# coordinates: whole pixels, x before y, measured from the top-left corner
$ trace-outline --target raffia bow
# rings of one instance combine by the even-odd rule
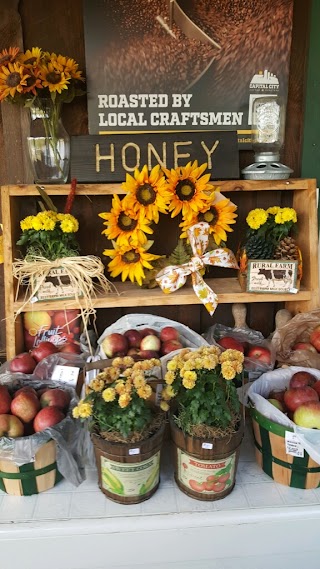
[[[166,267],[157,274],[156,279],[157,282],[164,293],[170,293],[176,291],[184,285],[187,279],[188,275],[191,275],[193,288],[195,293],[211,315],[214,313],[218,304],[218,297],[214,292],[204,281],[199,271],[206,265],[224,267],[237,269],[238,265],[235,257],[232,251],[226,248],[220,248],[204,253],[208,245],[209,233],[210,225],[205,222],[200,222],[191,227],[188,231],[188,237],[192,249],[193,255],[189,262],[182,265],[173,265]]]

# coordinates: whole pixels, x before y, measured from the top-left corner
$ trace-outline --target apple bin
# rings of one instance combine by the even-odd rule
[[[37,413],[37,427],[33,424],[36,431],[29,435],[30,423],[24,422],[24,437],[18,432],[12,432],[12,436],[0,436],[0,489],[12,495],[27,496],[45,491],[53,487],[64,477],[77,487],[83,480],[83,474],[78,457],[77,448],[82,435],[81,428],[72,418],[71,410],[79,401],[73,388],[64,385],[63,389],[66,394],[66,400],[69,404],[67,411],[54,418],[57,422],[54,426],[49,415],[53,410],[58,413],[59,409],[50,405],[47,401],[42,409]],[[49,381],[40,381],[19,373],[10,376],[8,374],[1,376],[1,382],[0,387],[7,387],[10,395],[12,397],[11,406],[15,400],[14,395],[17,390],[25,387],[52,392],[56,389],[62,387],[60,383]],[[6,414],[0,414],[1,421],[8,419],[12,421],[18,418],[8,410]],[[51,422],[52,426],[45,426]],[[24,412],[28,409],[24,406]],[[42,412],[46,412],[46,418]]]
[[[264,374],[249,386],[245,398],[245,402],[249,407],[252,420],[256,459],[263,471],[277,482],[292,487],[305,489],[316,488],[320,485],[320,407],[318,411],[317,428],[306,428],[298,425],[267,399],[272,391],[288,390],[291,378],[298,372],[309,372],[320,382],[320,370],[295,366],[286,368],[281,368]]]

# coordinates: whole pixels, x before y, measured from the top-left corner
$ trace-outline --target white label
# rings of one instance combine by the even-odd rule
[[[296,434],[292,432],[288,431],[285,432],[285,437],[286,453],[292,456],[304,458],[304,449],[300,442],[299,441]]]
[[[294,294],[298,293],[298,289],[296,288],[291,288],[289,291],[289,292]]]
[[[76,387],[80,370],[81,369],[77,367],[58,365],[56,365],[53,371],[52,376],[52,380],[67,384],[73,387]]]
[[[120,463],[110,460],[101,455],[101,477],[102,487],[113,494],[130,497],[138,496],[142,496],[151,491],[159,482],[160,450],[155,455],[144,461],[136,463]]]
[[[38,302],[38,297],[34,296],[30,299],[30,303],[34,303]]]
[[[131,448],[133,449],[129,449],[129,455],[136,455],[140,454],[140,448]]]
[[[218,494],[225,491],[234,484],[235,470],[235,466],[236,452],[227,457],[215,460],[200,460],[190,455],[179,449],[177,451],[177,478],[185,487],[198,493],[207,494]]]
[[[202,443],[202,448],[205,449],[211,449],[213,448],[213,444],[211,443],[206,442]]]

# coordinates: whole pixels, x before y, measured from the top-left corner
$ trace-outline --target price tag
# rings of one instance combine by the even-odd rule
[[[133,449],[129,449],[129,455],[136,455],[140,454],[140,448],[131,448]]]
[[[288,431],[285,432],[285,437],[286,453],[293,456],[303,458],[304,456],[304,449],[295,433]]]
[[[57,382],[66,383],[72,387],[76,387],[80,370],[80,368],[76,367],[68,366],[56,365],[53,371],[52,376],[52,380]]]
[[[213,443],[205,442],[203,443],[202,444],[202,448],[205,449],[212,449],[213,447]]]

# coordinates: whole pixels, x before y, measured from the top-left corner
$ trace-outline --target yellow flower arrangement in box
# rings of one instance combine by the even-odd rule
[[[131,356],[117,357],[112,360],[112,364],[97,375],[86,387],[86,395],[73,410],[73,417],[79,419],[89,419],[90,429],[109,440],[121,442],[137,442],[149,437],[154,429],[159,428],[159,422],[164,421],[164,415],[150,404],[150,400],[153,393],[152,389],[148,382],[155,367],[160,365],[160,361],[154,358],[149,360],[135,361]]]
[[[240,351],[228,349],[223,352],[217,346],[204,346],[196,350],[183,349],[168,362],[164,379],[166,384],[162,392],[161,408],[166,412],[170,407],[170,402],[174,403],[173,409],[175,422],[184,433],[194,436],[204,437],[209,436],[211,437],[229,435],[236,430],[241,416],[239,400],[235,381],[242,378],[244,356]]]
[[[183,167],[179,167],[170,170],[157,165],[149,172],[145,164],[140,172],[137,168],[132,176],[128,173],[122,186],[126,193],[122,200],[114,195],[111,211],[100,213],[106,227],[102,232],[108,239],[112,240],[113,249],[107,249],[102,253],[112,259],[107,265],[112,277],[121,276],[122,282],[129,278],[131,282],[136,282],[141,286],[144,282],[147,270],[151,271],[158,260],[163,261],[163,256],[150,253],[149,251],[154,242],[148,238],[153,234],[152,224],[157,224],[160,218],[159,214],[171,214],[172,219],[180,216],[181,221],[180,226],[182,230],[180,237],[187,244],[187,230],[193,225],[201,221],[207,221],[210,227],[209,231],[217,246],[227,239],[227,232],[233,231],[230,226],[234,223],[237,216],[235,212],[237,208],[229,199],[223,199],[221,195],[210,181],[210,174],[204,174],[208,164],[199,165],[196,160]],[[157,266],[158,270],[164,266],[165,262]]]

